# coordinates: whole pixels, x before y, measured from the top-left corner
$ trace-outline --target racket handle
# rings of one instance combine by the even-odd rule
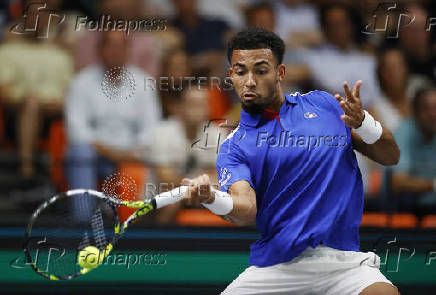
[[[159,209],[166,206],[177,202],[183,199],[183,197],[186,192],[188,188],[188,186],[180,186],[170,191],[162,193],[154,197],[154,200],[156,204],[156,209]]]

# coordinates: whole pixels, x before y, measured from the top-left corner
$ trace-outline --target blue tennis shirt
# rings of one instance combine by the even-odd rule
[[[252,115],[242,110],[240,124],[220,146],[217,162],[218,180],[222,191],[227,191],[235,181],[247,180],[256,193],[257,209],[256,221],[261,238],[251,245],[249,264],[263,267],[289,261],[296,257],[309,246],[315,247],[320,243],[333,248],[344,250],[359,251],[359,229],[363,207],[363,187],[361,175],[352,146],[350,128],[346,126],[340,117],[344,113],[335,98],[324,91],[314,91],[304,94],[286,95],[278,115],[273,119],[267,118],[262,114]]]

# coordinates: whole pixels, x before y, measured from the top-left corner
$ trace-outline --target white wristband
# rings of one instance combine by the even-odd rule
[[[229,194],[225,192],[219,191],[213,188],[211,188],[212,192],[214,192],[215,196],[215,198],[213,202],[208,204],[202,203],[202,205],[214,213],[218,215],[226,215],[230,213],[233,209],[233,198]]]
[[[363,121],[360,127],[355,129],[356,133],[361,137],[364,142],[368,144],[372,144],[374,143],[381,137],[382,133],[382,128],[381,124],[377,121],[365,110],[364,109],[365,116]]]

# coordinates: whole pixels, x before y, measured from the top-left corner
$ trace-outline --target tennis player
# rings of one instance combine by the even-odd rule
[[[256,224],[261,236],[250,248],[249,267],[226,288],[222,294],[281,294],[384,295],[399,294],[398,289],[379,271],[380,259],[374,252],[359,252],[359,229],[363,208],[363,189],[362,178],[353,149],[358,151],[382,165],[395,165],[399,160],[400,152],[391,133],[362,108],[359,92],[362,82],[358,80],[353,90],[344,82],[345,98],[318,90],[303,94],[284,95],[280,82],[285,78],[285,67],[282,63],[284,43],[277,35],[264,29],[248,28],[235,35],[229,43],[227,51],[230,66],[229,73],[242,105],[240,124],[221,145],[217,161],[218,179],[221,191],[214,193],[210,188],[210,180],[206,174],[193,179],[183,179],[184,184],[193,186],[185,196],[193,204],[202,204],[228,221],[241,225]]]

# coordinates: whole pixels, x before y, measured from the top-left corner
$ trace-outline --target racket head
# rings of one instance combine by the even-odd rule
[[[132,222],[153,210],[163,207],[181,200],[188,187],[180,187],[168,192],[163,193],[150,200],[134,201],[126,201],[111,197],[97,191],[84,189],[71,190],[54,196],[39,206],[32,215],[27,226],[23,248],[27,261],[38,274],[50,280],[69,280],[84,274],[102,264],[100,262],[94,268],[85,268],[80,265],[78,257],[82,255],[80,251],[89,246],[93,246],[99,249],[99,255],[104,255],[103,259],[108,256],[116,242]],[[117,206],[125,206],[138,209],[121,224],[117,212]],[[100,260],[94,255],[88,258]]]
[[[27,261],[34,271],[44,277],[51,280],[69,280],[86,273],[94,268],[83,268],[80,264],[78,258],[82,250],[89,246],[93,246],[100,250],[106,257],[112,248],[121,229],[116,207],[104,194],[91,190],[72,190],[54,196],[40,205],[33,213],[26,228],[25,241],[23,248]],[[89,262],[99,258],[89,254],[86,258]],[[97,268],[101,263],[96,265]]]

